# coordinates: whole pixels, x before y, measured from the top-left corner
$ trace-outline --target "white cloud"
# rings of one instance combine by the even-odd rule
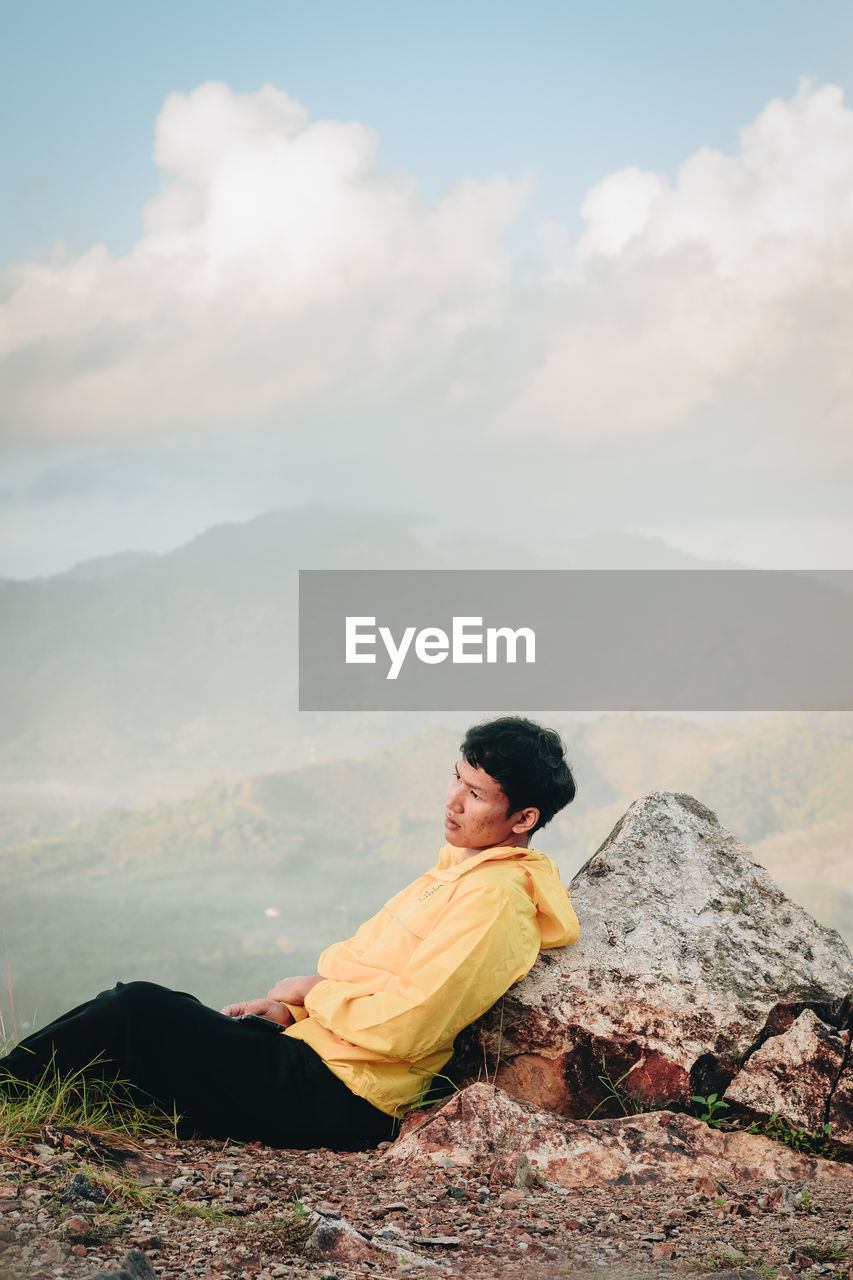
[[[0,315],[0,356],[5,356],[9,432],[60,438],[271,419],[353,399],[365,406],[382,400],[387,385],[418,378],[421,364],[451,359],[457,336],[487,322],[502,306],[510,269],[501,242],[525,195],[526,185],[498,177],[482,184],[466,180],[428,207],[410,177],[379,172],[372,161],[377,139],[362,124],[308,120],[303,107],[270,85],[253,94],[237,95],[224,84],[209,83],[188,94],[170,94],[158,119],[155,158],[164,171],[163,189],[143,210],[144,233],[130,254],[116,258],[101,245],[63,263],[19,265],[12,270],[10,296]]]
[[[427,509],[435,491],[454,503],[470,501],[470,467],[487,494],[512,501],[536,484],[554,504],[570,474],[602,509],[601,524],[615,527],[642,483],[661,505],[690,472],[695,520],[706,520],[735,468],[752,479],[740,486],[776,529],[790,491],[807,472],[812,519],[827,494],[826,530],[837,528],[839,477],[850,460],[853,410],[853,117],[837,88],[803,85],[792,101],[773,100],[742,133],[736,155],[698,149],[672,178],[631,168],[604,177],[583,202],[586,229],[575,245],[555,219],[539,221],[540,259],[515,266],[505,243],[529,193],[528,181],[464,179],[436,201],[426,202],[412,177],[377,166],[375,134],[359,122],[311,121],[303,107],[275,87],[243,95],[216,83],[167,98],[157,123],[155,154],[162,186],[143,211],[143,233],[131,253],[117,257],[102,246],[46,264],[25,263],[11,270],[0,320],[6,438],[26,442],[140,439],[151,433],[275,426],[309,475],[313,463],[327,488],[336,462],[343,498],[359,462],[359,498]],[[677,471],[662,489],[658,461],[667,439],[679,447]],[[441,454],[464,435],[467,453]]]
[[[844,107],[841,91],[833,85],[814,90],[805,82],[792,102],[773,100],[741,135],[739,155],[730,157],[703,147],[684,162],[675,180],[630,168],[610,175],[590,191],[581,209],[588,224],[569,267],[553,270],[544,285],[551,305],[540,338],[540,362],[525,390],[502,418],[502,430],[512,435],[522,422],[548,437],[573,436],[674,425],[699,408],[718,403],[727,386],[741,377],[766,381],[770,389],[781,371],[788,380],[796,367],[826,412],[816,427],[830,432],[853,424],[853,374],[849,354],[853,332],[853,113]]]

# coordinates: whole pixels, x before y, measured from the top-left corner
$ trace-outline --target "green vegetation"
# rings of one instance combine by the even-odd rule
[[[448,1098],[451,1094],[459,1091],[459,1085],[447,1075],[437,1072],[433,1077],[422,1076],[418,1090],[400,1104],[396,1118],[400,1119],[410,1111],[429,1108],[437,1102]]]
[[[128,1083],[119,1079],[88,1078],[83,1070],[61,1078],[51,1065],[36,1082],[0,1085],[0,1147],[9,1148],[27,1143],[42,1136],[46,1130],[85,1130],[103,1140],[113,1138],[139,1140],[145,1137],[175,1136],[177,1117],[167,1115],[155,1107],[140,1106],[138,1092]]]
[[[842,1148],[831,1139],[832,1126],[827,1122],[812,1133],[790,1125],[782,1119],[778,1112],[774,1112],[764,1123],[755,1122],[749,1126],[747,1132],[762,1135],[787,1145],[797,1152],[835,1161],[844,1155]]]
[[[608,1103],[617,1103],[623,1115],[639,1114],[647,1110],[638,1099],[627,1095],[620,1087],[622,1083],[633,1069],[632,1065],[614,1082],[606,1069],[606,1056],[602,1055],[601,1063],[602,1071],[597,1077],[605,1090],[604,1096],[588,1115],[587,1119],[591,1119],[602,1106]]]
[[[292,1252],[301,1253],[306,1242],[313,1230],[313,1223],[311,1217],[297,1200],[290,1214],[280,1216],[265,1222],[243,1220],[237,1229],[243,1237],[254,1245],[272,1254],[283,1252]]]
[[[84,1244],[104,1243],[121,1234],[128,1220],[128,1211],[151,1213],[163,1211],[178,1218],[198,1218],[211,1227],[227,1227],[231,1240],[245,1239],[270,1252],[300,1252],[313,1227],[309,1213],[298,1199],[294,1200],[291,1212],[269,1221],[259,1222],[249,1219],[226,1207],[186,1204],[176,1192],[164,1187],[144,1187],[128,1176],[104,1178],[97,1170],[85,1162],[78,1167],[106,1196],[100,1211],[93,1216],[82,1237]],[[66,1211],[56,1196],[48,1202],[49,1211],[58,1217]]]
[[[177,1216],[199,1218],[209,1225],[213,1226],[218,1225],[233,1224],[240,1216],[230,1209],[210,1205],[190,1204],[186,1203],[173,1193],[169,1192],[174,1198],[171,1211]]]
[[[779,1267],[767,1264],[761,1255],[751,1255],[732,1250],[732,1251],[710,1253],[699,1258],[690,1263],[690,1271],[730,1270],[750,1268],[765,1280],[775,1280]]]
[[[706,1096],[698,1095],[691,1095],[690,1101],[700,1105],[705,1109],[699,1118],[710,1126],[716,1128],[721,1128],[722,1120],[715,1114],[721,1110],[729,1110],[729,1104],[719,1098],[715,1092]]]
[[[831,1240],[822,1241],[814,1240],[806,1243],[801,1247],[801,1251],[810,1256],[817,1262],[823,1263],[839,1261],[845,1258],[848,1253],[848,1246]]]

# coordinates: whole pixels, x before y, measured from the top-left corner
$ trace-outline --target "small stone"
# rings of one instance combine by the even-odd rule
[[[91,1276],[89,1280],[155,1280],[156,1275],[146,1255],[137,1250],[131,1250],[117,1269],[110,1271],[100,1271]]]
[[[304,1247],[306,1256],[313,1260],[332,1260],[352,1265],[372,1260],[377,1250],[390,1247],[377,1241],[373,1244],[345,1220],[339,1217],[327,1218],[320,1216],[316,1226]]]
[[[60,1194],[60,1201],[71,1203],[88,1201],[97,1204],[103,1203],[106,1199],[106,1192],[92,1183],[86,1175],[78,1172],[73,1175]]]
[[[498,1198],[498,1204],[504,1208],[513,1208],[518,1207],[525,1202],[527,1198],[524,1192],[518,1189],[511,1189],[501,1193]]]
[[[652,1257],[656,1259],[672,1259],[674,1251],[674,1246],[671,1241],[659,1241],[653,1244],[652,1251]]]
[[[160,1236],[156,1235],[150,1236],[142,1236],[135,1242],[137,1248],[147,1253],[160,1251],[162,1247],[162,1240]]]
[[[724,1213],[736,1216],[753,1216],[759,1212],[757,1206],[747,1201],[733,1200],[728,1200],[723,1207]]]
[[[88,1251],[85,1245],[79,1243],[73,1245],[70,1252],[75,1256],[82,1257],[86,1256]]]
[[[781,1185],[772,1190],[766,1197],[768,1208],[779,1212],[794,1213],[797,1203],[797,1198],[793,1192],[787,1186]]]
[[[397,1212],[406,1212],[409,1207],[408,1203],[402,1200],[398,1200],[385,1203],[374,1207],[370,1211],[372,1217],[377,1218],[386,1216],[390,1213]],[[322,1209],[323,1206],[317,1206]]]

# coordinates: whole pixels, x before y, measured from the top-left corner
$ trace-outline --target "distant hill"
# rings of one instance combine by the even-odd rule
[[[150,564],[159,558],[155,552],[125,551],[80,562],[63,572],[52,576],[51,581],[92,581],[122,577],[126,573],[145,564]]]
[[[292,766],[307,760],[326,730],[328,716],[296,716],[296,571],[306,567],[433,567],[441,563],[409,534],[400,517],[316,511],[274,513],[245,524],[216,526],[168,556],[117,561],[107,575],[85,566],[52,579],[0,584],[0,796],[8,838],[90,816],[117,800],[132,803],[181,794],[210,776]]]
[[[83,563],[53,578],[0,584],[0,843],[59,829],[93,816],[111,804],[147,804],[159,798],[174,799],[211,777],[291,768],[315,758],[367,752],[424,727],[430,717],[312,714],[296,712],[296,593],[299,568],[380,568],[709,567],[652,539],[610,533],[531,549],[513,533],[436,543],[425,521],[399,515],[316,508],[273,512],[245,523],[217,525],[168,555],[126,553]]]
[[[214,1003],[265,992],[275,977],[313,967],[321,947],[350,931],[433,858],[442,839],[441,808],[448,772],[459,742],[458,731],[436,728],[363,759],[338,760],[201,787],[191,797],[139,811],[112,809],[86,825],[0,850],[6,948],[18,1019],[51,1016],[90,991],[123,978],[145,976],[194,991]],[[711,727],[637,714],[561,724],[580,785],[577,800],[545,830],[536,844],[559,861],[565,881],[587,859],[634,798],[658,788],[688,791],[715,810],[794,897],[853,943],[853,872],[849,852],[853,821],[853,739],[832,733],[833,717],[776,716]]]

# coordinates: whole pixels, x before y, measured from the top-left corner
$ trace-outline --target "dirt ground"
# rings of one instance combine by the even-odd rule
[[[490,1185],[487,1171],[429,1164],[400,1169],[381,1159],[381,1151],[364,1153],[304,1152],[205,1142],[156,1141],[118,1155],[92,1149],[85,1135],[56,1134],[54,1146],[36,1144],[0,1160],[0,1280],[78,1278],[118,1269],[130,1249],[141,1250],[162,1280],[224,1276],[248,1280],[307,1277],[329,1280],[412,1272],[482,1280],[492,1277],[605,1277],[609,1280],[713,1274],[719,1277],[853,1277],[851,1183],[773,1184],[652,1181],[565,1193],[549,1188],[511,1189]]]

